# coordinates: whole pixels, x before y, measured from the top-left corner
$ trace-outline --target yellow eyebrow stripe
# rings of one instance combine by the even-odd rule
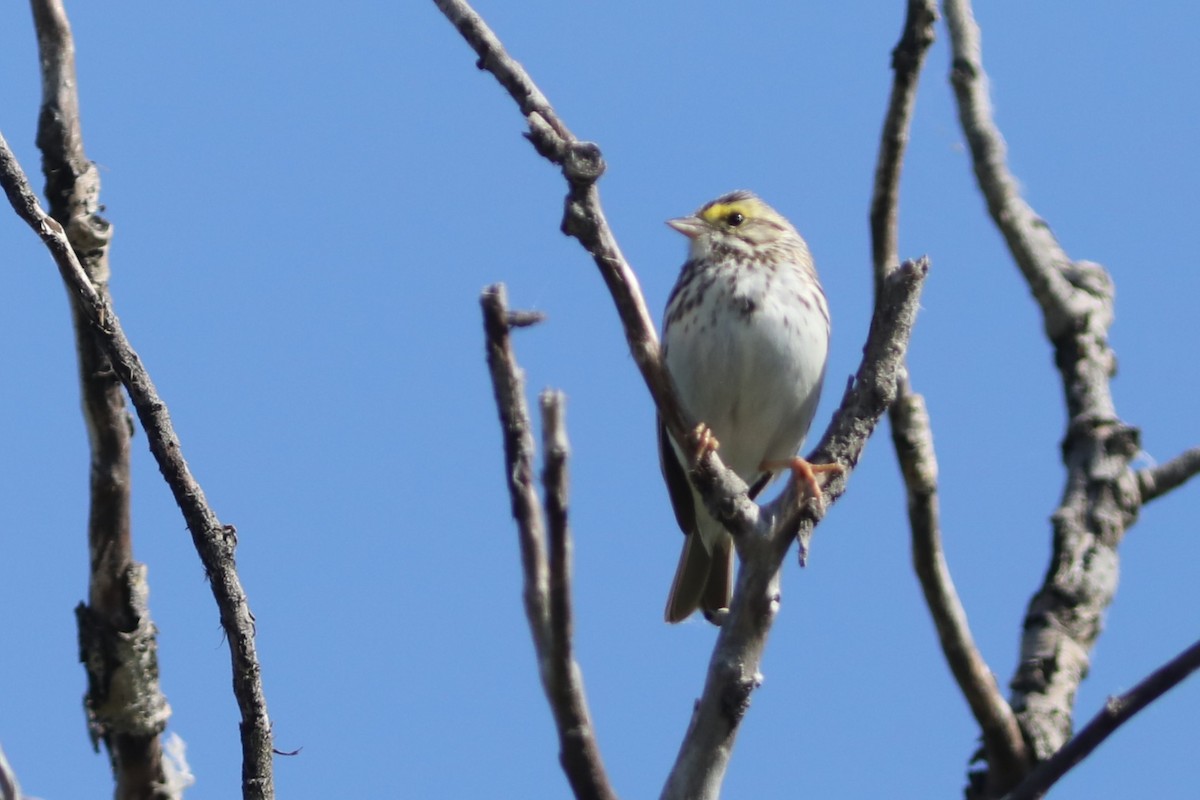
[[[716,222],[725,218],[731,213],[739,212],[748,217],[756,214],[756,204],[746,201],[737,201],[730,203],[714,203],[701,211],[700,216],[710,222]]]

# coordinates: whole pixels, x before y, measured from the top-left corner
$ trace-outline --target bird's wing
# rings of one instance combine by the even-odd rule
[[[696,511],[691,487],[684,467],[680,461],[661,417],[656,417],[658,435],[660,466],[670,497],[677,522],[681,530],[686,534],[696,533]]]

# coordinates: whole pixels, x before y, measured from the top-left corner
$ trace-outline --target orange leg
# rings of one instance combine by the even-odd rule
[[[781,461],[765,461],[759,468],[766,471],[775,471],[783,469],[791,469],[794,481],[806,491],[807,495],[813,499],[819,500],[822,495],[821,487],[817,479],[817,474],[840,474],[845,471],[840,464],[833,463],[827,464],[814,464],[798,457]]]

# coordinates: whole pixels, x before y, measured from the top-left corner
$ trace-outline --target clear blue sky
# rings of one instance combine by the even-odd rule
[[[521,607],[518,564],[476,300],[484,284],[507,281],[513,305],[546,312],[549,322],[516,338],[531,390],[560,386],[569,395],[579,652],[602,749],[617,790],[626,799],[657,796],[702,683],[714,631],[702,621],[669,628],[660,615],[680,542],[655,460],[652,409],[593,264],[559,229],[562,178],[529,148],[515,107],[431,3],[289,4],[72,4],[87,152],[100,166],[113,239],[113,293],[124,325],[170,407],[188,459],[222,520],[239,527],[239,564],[256,619],[277,747],[302,753],[276,761],[279,797],[567,797]],[[578,135],[600,143],[610,168],[600,185],[609,217],[657,315],[684,258],[684,241],[662,223],[731,188],[752,188],[791,218],[811,242],[833,308],[834,336],[828,391],[814,427],[824,427],[863,343],[871,298],[867,206],[902,2],[776,4],[774,9],[691,2],[479,2],[479,8]],[[1117,281],[1117,408],[1159,462],[1200,441],[1194,224],[1200,212],[1200,111],[1196,102],[1200,8],[1176,1],[1136,15],[1080,2],[1018,2],[979,9],[998,118],[1028,198],[1075,257],[1103,262]],[[1013,670],[1022,613],[1048,562],[1050,516],[1062,487],[1063,402],[1034,306],[977,197],[947,83],[948,52],[941,29],[924,74],[903,186],[901,253],[934,262],[911,354],[913,381],[930,403],[939,455],[947,555],[983,653],[1005,685]],[[886,430],[880,430],[842,501],[816,533],[808,568],[786,565],[784,604],[726,783],[726,797],[958,797],[977,731],[943,663],[909,563],[904,502]],[[109,784],[107,761],[88,749],[72,607],[86,595],[86,451],[66,299],[51,260],[25,225],[6,213],[0,219],[9,333],[0,505],[4,506],[0,741],[29,793],[48,798],[103,796]],[[198,781],[189,798],[230,798],[239,792],[239,747],[226,644],[191,541],[139,433],[135,441],[136,555],[148,565],[163,685]],[[1078,703],[1084,719],[1199,635],[1200,485],[1153,503],[1123,544],[1121,586]],[[1192,680],[1135,720],[1057,788],[1055,798],[1193,797],[1200,682]],[[40,187],[34,135],[40,95],[29,9],[14,3],[0,28],[0,128]]]

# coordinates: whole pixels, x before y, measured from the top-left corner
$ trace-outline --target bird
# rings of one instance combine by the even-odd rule
[[[717,448],[721,461],[749,486],[749,496],[754,498],[781,472],[789,469],[808,496],[821,497],[817,473],[841,471],[837,464],[814,465],[796,457],[815,415],[824,378],[830,339],[830,314],[807,243],[789,221],[751,191],[739,190],[715,198],[689,216],[667,220],[668,225],[689,239],[689,253],[668,300],[663,320],[662,357],[684,412],[695,422],[702,447]],[[710,515],[688,477],[689,451],[668,434],[660,414],[657,423],[660,464],[677,522],[686,536],[664,613],[667,623],[682,622],[698,609],[714,624],[721,624],[732,598],[734,545],[725,527]]]

